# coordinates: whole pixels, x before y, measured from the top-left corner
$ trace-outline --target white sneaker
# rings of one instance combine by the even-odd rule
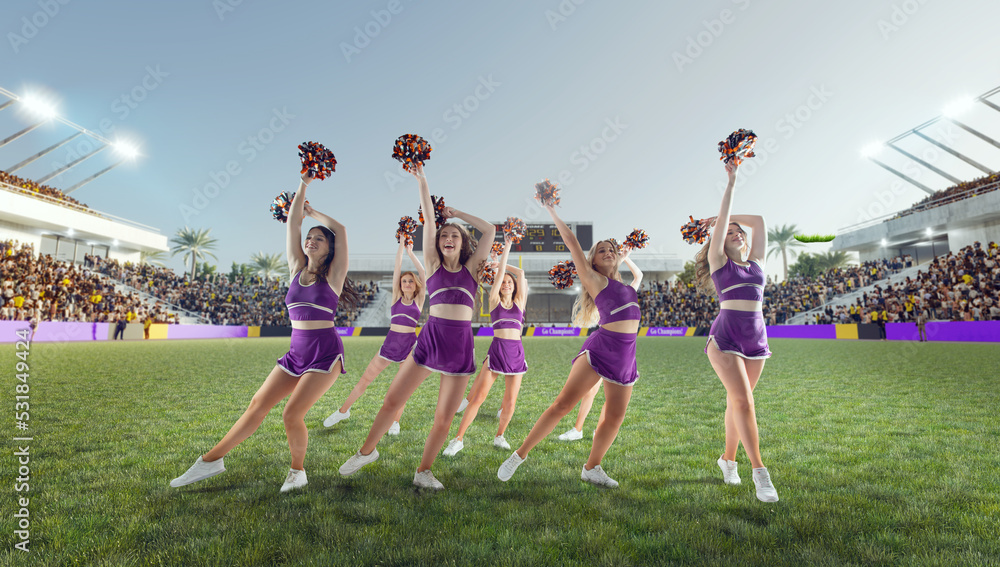
[[[422,488],[429,488],[435,490],[443,490],[444,488],[443,484],[437,480],[429,469],[421,472],[416,472],[414,477],[413,484]]]
[[[355,473],[363,467],[377,460],[380,456],[376,448],[368,455],[363,455],[360,451],[347,460],[339,469],[340,474],[343,476],[349,476]]]
[[[194,483],[220,474],[226,470],[224,466],[223,458],[210,462],[206,462],[199,456],[195,463],[182,475],[174,479],[170,483],[170,487],[178,487]]]
[[[463,399],[456,413],[460,413],[464,411],[467,407],[469,403],[468,399]]]
[[[572,428],[564,433],[558,436],[558,439],[564,441],[569,441],[582,440],[583,436],[582,430],[578,430],[574,428]]]
[[[346,412],[341,412],[338,410],[331,414],[324,420],[323,425],[326,427],[331,427],[336,424],[349,418],[350,416],[350,409]]]
[[[595,485],[611,488],[616,488],[620,485],[618,482],[608,476],[599,465],[589,470],[584,465],[581,472],[581,479],[584,481],[589,482]]]
[[[281,494],[304,487],[308,483],[305,471],[303,470],[290,469],[290,470],[280,490]]]
[[[388,435],[399,435],[400,433],[400,424],[398,421],[394,421],[387,432]]]
[[[753,480],[756,486],[756,495],[759,500],[763,502],[776,502],[779,500],[778,495],[771,481],[768,470],[764,467],[753,469]]]
[[[448,445],[443,452],[443,455],[449,457],[454,456],[460,451],[464,448],[464,443],[461,439],[455,438],[450,441]]]
[[[512,448],[509,444],[505,439],[503,435],[499,435],[501,436],[496,436],[493,442],[494,447],[501,448],[505,450],[509,450]]]
[[[717,461],[718,466],[722,471],[725,484],[736,485],[741,484],[741,479],[738,474],[737,467],[737,462],[724,459],[722,456]]]
[[[498,477],[500,480],[505,482],[509,480],[517,469],[526,459],[522,459],[515,451],[508,459],[504,461],[498,471]]]

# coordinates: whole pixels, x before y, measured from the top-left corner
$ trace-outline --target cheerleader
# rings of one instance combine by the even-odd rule
[[[581,479],[596,485],[613,488],[619,483],[608,476],[601,466],[602,459],[614,441],[622,423],[631,397],[633,385],[639,376],[636,363],[636,336],[639,328],[641,313],[637,300],[637,292],[643,274],[628,257],[630,250],[619,256],[618,246],[608,240],[598,241],[586,256],[575,235],[557,215],[551,205],[545,204],[572,256],[583,288],[573,310],[574,326],[590,327],[598,315],[600,328],[589,335],[573,362],[567,381],[554,402],[540,417],[522,444],[499,468],[498,479],[508,481],[535,445],[545,438],[592,388],[603,380],[605,395],[605,416],[595,432],[591,453],[581,471]],[[620,281],[619,266],[622,261],[632,270],[633,280],[629,286]]]
[[[415,348],[402,364],[386,395],[385,400],[361,449],[340,467],[340,473],[346,477],[378,459],[377,444],[389,429],[394,418],[419,385],[434,371],[441,374],[439,395],[432,428],[426,441],[422,458],[412,482],[419,487],[440,490],[444,488],[431,471],[432,464],[444,445],[453,419],[468,384],[469,376],[475,373],[474,340],[471,321],[474,314],[475,294],[478,284],[473,272],[488,257],[496,230],[494,225],[467,213],[447,207],[442,211],[445,218],[457,218],[474,226],[483,234],[474,250],[471,237],[462,225],[447,223],[436,231],[431,229],[434,216],[434,208],[426,179],[421,166],[414,166],[412,173],[418,179],[421,207],[428,219],[423,232],[424,264],[431,274],[426,281],[431,314],[418,337]]]
[[[735,458],[741,440],[752,465],[757,498],[764,502],[776,502],[779,498],[761,458],[753,392],[759,380],[765,361],[770,355],[762,309],[765,280],[764,259],[767,248],[767,230],[764,218],[756,215],[731,215],[731,207],[738,167],[734,162],[725,165],[729,179],[711,237],[695,257],[697,286],[705,293],[715,292],[718,296],[720,311],[711,326],[705,350],[711,364],[727,391],[727,403],[725,415],[725,452],[717,461],[726,484],[740,485]],[[748,244],[746,232],[740,224],[751,228],[752,240]]]
[[[289,398],[283,410],[283,419],[291,456],[291,468],[280,490],[286,492],[304,487],[308,483],[303,464],[308,442],[308,433],[304,419],[306,413],[344,371],[343,367],[344,349],[333,320],[339,303],[352,309],[357,305],[358,295],[348,277],[348,247],[346,229],[341,223],[305,204],[307,187],[314,177],[307,171],[290,206],[287,225],[286,248],[291,280],[285,300],[292,325],[290,350],[281,357],[252,399],[248,408],[216,446],[202,456],[182,475],[170,481],[171,487],[181,487],[225,472],[223,457],[257,430],[270,410],[281,400]],[[304,245],[300,244],[302,219],[307,215],[322,223],[308,230]]]
[[[510,450],[510,446],[504,437],[504,433],[512,417],[522,378],[527,369],[521,337],[527,293],[527,282],[523,271],[507,264],[513,236],[507,234],[489,298],[490,314],[494,336],[480,373],[473,385],[471,399],[461,421],[457,435],[443,452],[444,456],[454,456],[464,448],[464,435],[476,417],[498,375],[505,375],[505,390],[501,409],[498,414],[499,426],[492,445],[505,450]]]
[[[413,252],[411,243],[406,245],[406,238],[401,238],[396,254],[393,277],[393,302],[390,312],[390,330],[378,354],[372,358],[364,373],[342,406],[323,421],[324,427],[330,427],[350,417],[350,408],[361,396],[369,386],[391,362],[402,363],[410,353],[416,341],[416,329],[425,300],[424,282],[425,278],[424,268]],[[409,271],[401,273],[401,266],[404,249],[417,269],[417,275]],[[400,420],[404,407],[400,407],[387,433],[391,435],[398,435],[400,431]]]

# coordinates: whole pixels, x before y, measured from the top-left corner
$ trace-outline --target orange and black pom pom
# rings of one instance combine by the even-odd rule
[[[626,238],[623,245],[626,249],[632,250],[644,248],[648,243],[648,236],[643,229],[634,229]]]
[[[417,223],[411,216],[403,216],[399,222],[399,226],[396,232],[396,236],[397,242],[400,242],[401,238],[405,239],[405,245],[409,246],[413,244],[413,235],[418,227]]]
[[[490,256],[494,258],[498,258],[502,255],[504,247],[504,242],[494,242],[491,247]]]
[[[535,185],[536,191],[535,199],[540,201],[544,205],[554,206],[559,205],[560,199],[558,195],[559,191],[556,185],[551,183],[547,178],[546,180]]]
[[[444,212],[445,206],[443,197],[439,197],[431,195],[432,202],[435,210],[435,229],[439,228],[445,224],[446,220],[444,216]],[[422,211],[422,207],[418,207],[418,215],[419,221],[422,225],[426,224]]]
[[[511,237],[512,243],[516,244],[520,242],[526,234],[527,226],[523,220],[516,217],[508,217],[502,228],[505,236],[510,235]]]
[[[681,227],[682,238],[689,244],[703,244],[710,233],[711,223],[709,219],[695,220],[693,216],[689,216],[690,221]]]
[[[497,262],[488,259],[481,262],[477,273],[479,282],[485,284],[490,285],[494,284],[498,266]]]
[[[395,141],[392,157],[402,163],[405,171],[412,172],[417,165],[422,166],[425,161],[429,160],[432,149],[428,142],[419,136],[411,134],[404,134]]]
[[[274,218],[280,222],[285,223],[287,222],[290,210],[291,204],[296,194],[286,191],[274,198],[270,206],[270,210]],[[304,202],[308,205],[308,200]]]
[[[304,174],[308,171],[311,172],[313,177],[320,180],[324,179],[335,171],[337,161],[333,153],[321,144],[310,141],[299,145],[299,156],[302,162],[302,168],[300,173]]]
[[[744,129],[739,129],[728,136],[726,140],[719,142],[718,148],[722,156],[719,158],[727,164],[734,161],[739,166],[742,162],[743,158],[754,157],[753,149],[757,140],[757,136],[752,131]]]
[[[559,289],[565,289],[571,287],[575,281],[573,276],[577,274],[574,262],[571,260],[558,263],[549,270],[549,279],[553,286]]]

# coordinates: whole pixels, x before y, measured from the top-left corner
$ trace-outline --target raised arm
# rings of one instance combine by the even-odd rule
[[[476,250],[470,258],[466,261],[465,265],[470,272],[475,273],[480,263],[488,258],[496,232],[496,227],[491,223],[465,212],[446,206],[445,213],[446,218],[454,217],[464,221],[480,231],[482,235],[479,239],[477,245]]]
[[[528,286],[526,277],[523,270],[513,265],[507,264],[505,269],[517,278],[517,284],[518,290],[517,294],[514,298],[514,301],[523,311],[526,303],[527,291]]]
[[[763,216],[757,215],[730,215],[730,222],[735,222],[741,225],[749,227],[752,233],[751,245],[748,256],[748,260],[756,261],[763,266],[768,244],[768,238],[766,222]]]
[[[302,175],[299,187],[292,201],[287,221],[286,248],[286,257],[290,271],[289,278],[293,277],[307,265],[307,259],[302,248],[302,241],[301,227],[304,216],[303,211],[306,188],[313,179],[308,172]]]
[[[413,251],[413,245],[411,244],[405,247],[409,257],[415,266],[419,277],[419,293],[414,298],[417,303],[418,307],[422,309],[426,291],[426,274],[423,266]]]
[[[348,253],[347,231],[343,224],[323,213],[317,211],[308,205],[304,210],[306,214],[331,230],[335,234],[334,245],[334,256],[327,274],[327,279],[331,286],[338,295],[342,293],[344,282],[347,276],[349,262]]]
[[[425,220],[423,227],[423,251],[425,268],[433,273],[440,264],[436,246],[436,217],[433,204],[425,174],[421,165],[416,165],[411,172],[418,181],[418,186],[420,206]]]
[[[716,218],[715,226],[712,231],[711,243],[708,252],[708,260],[711,273],[720,268],[726,263],[727,259],[724,248],[730,220],[732,200],[735,189],[735,183],[739,166],[734,161],[725,165],[729,180],[723,196],[719,214]]]
[[[622,256],[622,260],[630,270],[633,276],[633,280],[630,285],[632,287],[638,292],[643,278],[643,273],[633,261],[630,257],[631,250],[627,250]]]
[[[498,265],[494,280],[494,284],[491,287],[489,299],[489,306],[491,310],[500,302],[500,288],[507,270],[507,261],[512,244],[512,240],[505,234],[504,249],[498,261]]]
[[[400,239],[400,242],[396,252],[392,282],[392,300],[393,304],[400,299],[401,295],[400,288],[401,266],[404,247],[405,239]]]
[[[576,237],[565,222],[559,217],[552,206],[544,205],[557,227],[563,240],[570,252],[581,282],[585,286],[592,297],[596,297],[607,283],[602,280],[602,275],[595,272],[587,260],[586,255]]]

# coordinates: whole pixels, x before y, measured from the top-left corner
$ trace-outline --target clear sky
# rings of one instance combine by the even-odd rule
[[[997,0],[845,0],[838,2],[737,0],[634,2],[583,1],[481,2],[390,0],[339,2],[37,0],[0,3],[0,86],[19,94],[40,94],[56,104],[60,115],[86,128],[138,143],[142,156],[72,193],[93,208],[156,227],[170,237],[182,226],[212,229],[220,272],[258,252],[283,253],[284,228],[267,211],[274,195],[298,187],[297,144],[311,139],[326,144],[338,157],[337,173],[309,189],[310,203],[346,224],[352,253],[394,253],[397,219],[417,211],[416,183],[390,158],[392,142],[405,132],[431,139],[435,149],[426,169],[432,193],[445,196],[447,204],[495,222],[513,214],[529,220],[548,220],[530,201],[535,181],[563,178],[563,219],[594,222],[595,237],[624,237],[634,226],[646,229],[654,251],[689,258],[697,251],[678,236],[684,220],[716,215],[725,175],[715,147],[732,130],[748,127],[760,136],[758,157],[744,167],[733,211],[765,215],[770,225],[794,223],[808,233],[824,233],[911,205],[926,195],[858,156],[862,145],[890,138],[939,115],[943,105],[960,96],[976,96],[1000,85],[1000,51],[995,28],[1000,12]],[[8,167],[73,131],[53,122],[0,149],[0,168]],[[994,170],[1000,167],[1000,152],[955,129],[932,127],[928,133],[962,147]],[[63,189],[115,160],[109,149],[51,183]],[[982,107],[968,118],[983,131],[1000,138],[1000,113]],[[29,119],[13,108],[0,112],[0,138],[24,127]],[[37,178],[68,158],[70,147],[17,173]],[[964,179],[982,174],[940,152],[927,157]],[[921,181],[939,190],[952,183],[928,171],[914,171]],[[771,261],[767,272],[778,273],[781,261]],[[905,161],[889,155],[884,159],[900,167]],[[919,153],[929,146],[907,142]],[[168,265],[181,269],[180,255]]]

